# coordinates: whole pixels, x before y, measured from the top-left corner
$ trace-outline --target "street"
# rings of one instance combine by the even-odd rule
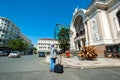
[[[55,73],[51,72],[49,72],[49,65],[44,63],[45,58],[44,57],[40,57],[39,59],[38,55],[25,55],[27,56],[23,56],[20,58],[12,58],[4,57],[0,57],[0,80],[120,80],[120,68],[107,68],[91,69],[78,69],[64,68],[64,73],[62,74]]]

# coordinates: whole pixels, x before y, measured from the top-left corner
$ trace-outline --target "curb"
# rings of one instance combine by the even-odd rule
[[[107,66],[75,66],[69,65],[65,65],[61,64],[65,67],[63,68],[67,68],[78,69],[95,69],[108,68],[119,68],[120,66],[115,66],[111,65]],[[49,62],[42,61],[42,63],[44,63],[48,65],[49,65]]]
[[[66,62],[63,62],[62,64],[64,67],[65,68],[79,69],[91,69],[89,68],[94,69],[107,68],[116,68],[120,67],[120,65],[115,65],[117,64],[113,65],[115,64],[111,65],[113,64],[107,64],[109,65],[105,64],[102,64],[98,65],[100,64],[96,65],[91,64],[93,65],[83,65],[85,64],[81,65],[78,65],[70,64]],[[47,56],[44,62],[43,60],[42,62],[49,65],[49,61]]]
[[[95,69],[108,68],[116,68],[120,67],[120,66],[112,66],[108,65],[110,66],[68,66],[64,67],[66,68],[79,69]]]

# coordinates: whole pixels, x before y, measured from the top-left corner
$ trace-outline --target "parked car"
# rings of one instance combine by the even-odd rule
[[[38,52],[38,56],[41,57],[45,57],[46,56],[46,52]]]
[[[10,54],[10,50],[4,50],[0,51],[0,56],[8,56]]]
[[[9,55],[7,56],[9,57],[16,58],[20,58],[21,57],[21,53],[18,51],[11,51]]]
[[[8,56],[9,55],[11,51],[9,50],[4,50],[2,51],[4,55],[4,56]]]
[[[1,50],[0,52],[0,56],[3,56],[3,52]]]

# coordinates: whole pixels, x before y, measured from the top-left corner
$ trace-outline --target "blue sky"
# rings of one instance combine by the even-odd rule
[[[0,0],[0,16],[7,17],[9,19],[19,27],[22,33],[26,36],[31,40],[33,44],[36,44],[38,39],[43,38],[54,38],[54,29],[57,23],[63,24],[65,25],[69,25],[71,23],[72,15],[76,7],[86,9],[92,0]]]

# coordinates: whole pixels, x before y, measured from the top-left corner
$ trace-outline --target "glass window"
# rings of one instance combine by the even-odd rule
[[[3,25],[6,26],[6,24]]]
[[[0,29],[2,29],[2,26],[0,26]]]
[[[3,23],[0,24],[3,25]]]
[[[1,37],[3,38],[4,35],[2,33]]]
[[[116,15],[118,20],[119,25],[120,27],[120,11],[118,11]]]

